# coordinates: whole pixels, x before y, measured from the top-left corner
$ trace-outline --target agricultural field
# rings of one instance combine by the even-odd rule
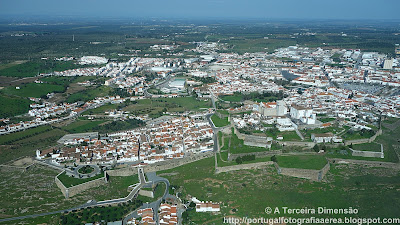
[[[16,89],[16,87],[10,87],[6,88],[1,91],[5,94],[12,95],[14,95],[22,97],[32,97],[41,98],[45,97],[48,93],[57,92],[64,92],[66,88],[62,85],[48,84],[44,84],[30,83],[25,85],[19,86],[20,89]]]
[[[29,99],[16,96],[12,96],[1,94],[0,95],[0,118],[5,118],[19,115],[23,114],[28,113],[31,102]]]
[[[57,129],[51,129],[47,126],[42,126],[40,127],[34,128],[23,131],[2,136],[2,141],[4,140],[2,147],[0,149],[0,164],[23,156],[27,156],[31,157],[35,156],[37,149],[41,149],[56,145],[56,141],[67,133],[63,130]]]

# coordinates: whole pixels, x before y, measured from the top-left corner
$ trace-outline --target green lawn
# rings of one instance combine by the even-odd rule
[[[303,156],[277,156],[277,162],[280,167],[289,168],[312,169],[317,170],[322,169],[327,163],[327,161],[324,156],[318,155],[305,155]]]
[[[28,112],[30,108],[29,105],[32,103],[28,99],[15,96],[9,96],[1,94],[0,95],[0,118],[5,118],[14,116],[24,114]]]
[[[213,122],[216,127],[222,127],[226,126],[230,124],[228,120],[228,117],[226,117],[221,119],[221,118],[214,114],[211,118]]]
[[[105,174],[101,173],[93,177],[82,179],[71,177],[66,175],[65,172],[58,176],[59,180],[64,184],[64,186],[68,188],[69,187],[75,186],[86,182],[94,180],[105,176],[103,175]]]
[[[48,93],[57,92],[62,92],[66,89],[63,85],[45,84],[29,83],[24,85],[19,86],[20,88],[21,89],[17,89],[14,87],[9,87],[2,90],[3,93],[13,95],[24,97],[38,97],[36,98],[42,97],[48,94]]]

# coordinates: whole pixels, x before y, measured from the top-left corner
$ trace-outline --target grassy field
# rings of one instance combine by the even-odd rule
[[[42,97],[49,93],[56,92],[62,92],[66,89],[63,85],[45,84],[30,83],[25,85],[19,86],[20,88],[19,90],[14,87],[9,87],[2,90],[3,93],[13,95],[24,97]]]
[[[120,177],[110,177],[108,183],[98,187],[92,188],[69,199],[65,199],[60,190],[56,185],[54,181],[55,176],[60,172],[44,166],[35,165],[25,172],[5,169],[0,170],[0,174],[2,178],[0,185],[1,190],[0,195],[0,203],[2,211],[0,218],[2,218],[48,212],[66,209],[83,204],[92,199],[99,201],[117,198],[125,197],[129,194],[128,190],[128,186],[139,182],[137,175]],[[53,224],[59,223],[51,223],[55,217],[50,216],[48,217],[40,217],[31,221],[46,222]],[[9,224],[19,223],[23,220],[19,220]]]
[[[226,126],[230,124],[228,120],[228,117],[222,118],[222,119],[216,115],[214,114],[211,118],[213,122],[216,127],[222,127]]]
[[[28,112],[29,110],[29,106],[31,102],[28,99],[15,96],[9,96],[1,94],[0,95],[0,118],[5,118],[23,114]]]
[[[104,105],[100,107],[94,109],[90,109],[90,110],[84,112],[83,115],[87,115],[100,114],[104,115],[106,111],[109,111],[114,110],[118,108],[119,104],[106,104],[108,105]]]
[[[400,187],[398,180],[400,176],[397,172],[386,169],[366,168],[349,165],[334,165],[327,177],[327,182],[313,182],[302,179],[278,175],[272,166],[256,170],[245,170],[219,174],[213,173],[214,158],[209,158],[166,171],[160,171],[159,174],[164,173],[173,185],[183,187],[182,196],[190,195],[205,201],[221,202],[221,215],[216,215],[204,213],[189,212],[189,220],[186,224],[201,224],[211,221],[215,224],[222,224],[222,218],[227,215],[256,217],[260,216],[267,217],[276,217],[276,215],[266,215],[264,211],[266,206],[277,207],[304,208],[302,207],[315,208],[319,206],[330,208],[340,208],[351,207],[359,209],[359,216],[381,217],[395,217],[399,214],[400,204],[400,197],[395,189]],[[330,215],[321,215],[320,217],[333,217]],[[395,188],[382,188],[382,186],[390,186]],[[289,215],[295,217],[301,217],[301,215]],[[236,208],[236,212],[231,211]],[[281,214],[280,216],[290,216]],[[344,217],[337,215],[336,217]]]
[[[99,125],[107,121],[103,120],[94,120],[96,121],[88,120],[83,120],[79,119],[74,122],[62,128],[62,129],[67,131],[71,133],[81,133],[90,131],[94,129],[99,126]]]
[[[63,136],[66,132],[62,130],[58,129],[54,129],[43,131],[47,129],[45,125],[40,127],[31,129],[24,131],[3,136],[2,137],[2,141],[4,136],[6,141],[10,141],[10,144],[4,145],[0,148],[0,164],[14,159],[24,156],[34,157],[37,149],[40,149],[55,145],[57,140]]]
[[[233,133],[233,128],[232,131],[230,138],[230,145],[229,152],[232,154],[246,153],[255,152],[260,152],[267,151],[267,149],[265,148],[260,147],[256,147],[244,145],[244,140],[239,139],[236,134]]]
[[[242,95],[240,94],[233,94],[235,95],[231,95],[221,96],[220,98],[225,101],[234,102],[241,102],[242,100]]]
[[[102,97],[107,96],[109,95],[112,88],[107,86],[102,86],[98,87],[95,87],[87,89],[85,89],[82,91],[69,95],[66,101],[69,103],[77,102],[78,101],[82,101],[86,102],[87,101],[92,100],[97,97]]]
[[[158,183],[154,189],[154,199],[158,199],[162,197],[164,195],[166,187],[165,183],[161,182],[162,183]]]
[[[277,156],[277,162],[280,167],[289,168],[312,169],[317,170],[322,169],[327,163],[327,161],[324,156],[318,155],[307,155],[305,156]]]
[[[353,145],[353,148],[354,150],[367,151],[380,152],[381,150],[381,145],[376,143],[364,143],[366,144],[361,144]]]
[[[14,143],[19,140],[21,140],[28,137],[31,137],[44,132],[47,131],[51,130],[51,127],[47,125],[45,126],[41,126],[14,133],[9,134],[5,135],[2,135],[0,141],[0,145]]]
[[[148,115],[153,118],[163,115],[162,112],[184,112],[189,110],[194,111],[202,109],[211,107],[211,103],[207,101],[200,101],[193,97],[180,97],[176,98],[166,98],[150,99],[146,99],[138,100],[136,104],[130,104],[121,110],[128,111],[133,114],[137,115],[150,114]]]
[[[39,73],[44,73],[54,71],[64,71],[66,70],[87,67],[87,65],[78,65],[71,61],[64,62],[62,61],[49,61],[51,62],[43,61],[27,61],[29,62],[17,63],[13,63],[0,66],[0,76],[19,77],[30,77],[35,76]]]
[[[64,186],[68,188],[74,186],[90,181],[103,177],[104,177],[104,174],[102,173],[93,177],[82,179],[72,177],[68,176],[64,173],[63,173],[58,176],[58,177],[60,181],[64,184]]]

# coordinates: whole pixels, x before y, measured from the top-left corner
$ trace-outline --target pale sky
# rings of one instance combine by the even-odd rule
[[[184,18],[207,19],[242,19],[246,18],[267,19],[343,19],[347,20],[370,19],[374,20],[389,19],[400,19],[400,0],[201,0],[199,1],[187,0],[77,0],[0,0],[0,16],[4,17],[11,16],[72,16],[83,17],[116,18],[120,17],[129,18]]]

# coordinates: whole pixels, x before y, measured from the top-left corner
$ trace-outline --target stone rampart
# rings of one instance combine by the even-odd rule
[[[232,166],[218,167],[216,168],[215,172],[216,174],[226,172],[239,170],[248,169],[255,169],[265,167],[271,165],[273,165],[273,163],[272,161],[268,161],[266,162],[262,162],[245,164],[241,164]]]

